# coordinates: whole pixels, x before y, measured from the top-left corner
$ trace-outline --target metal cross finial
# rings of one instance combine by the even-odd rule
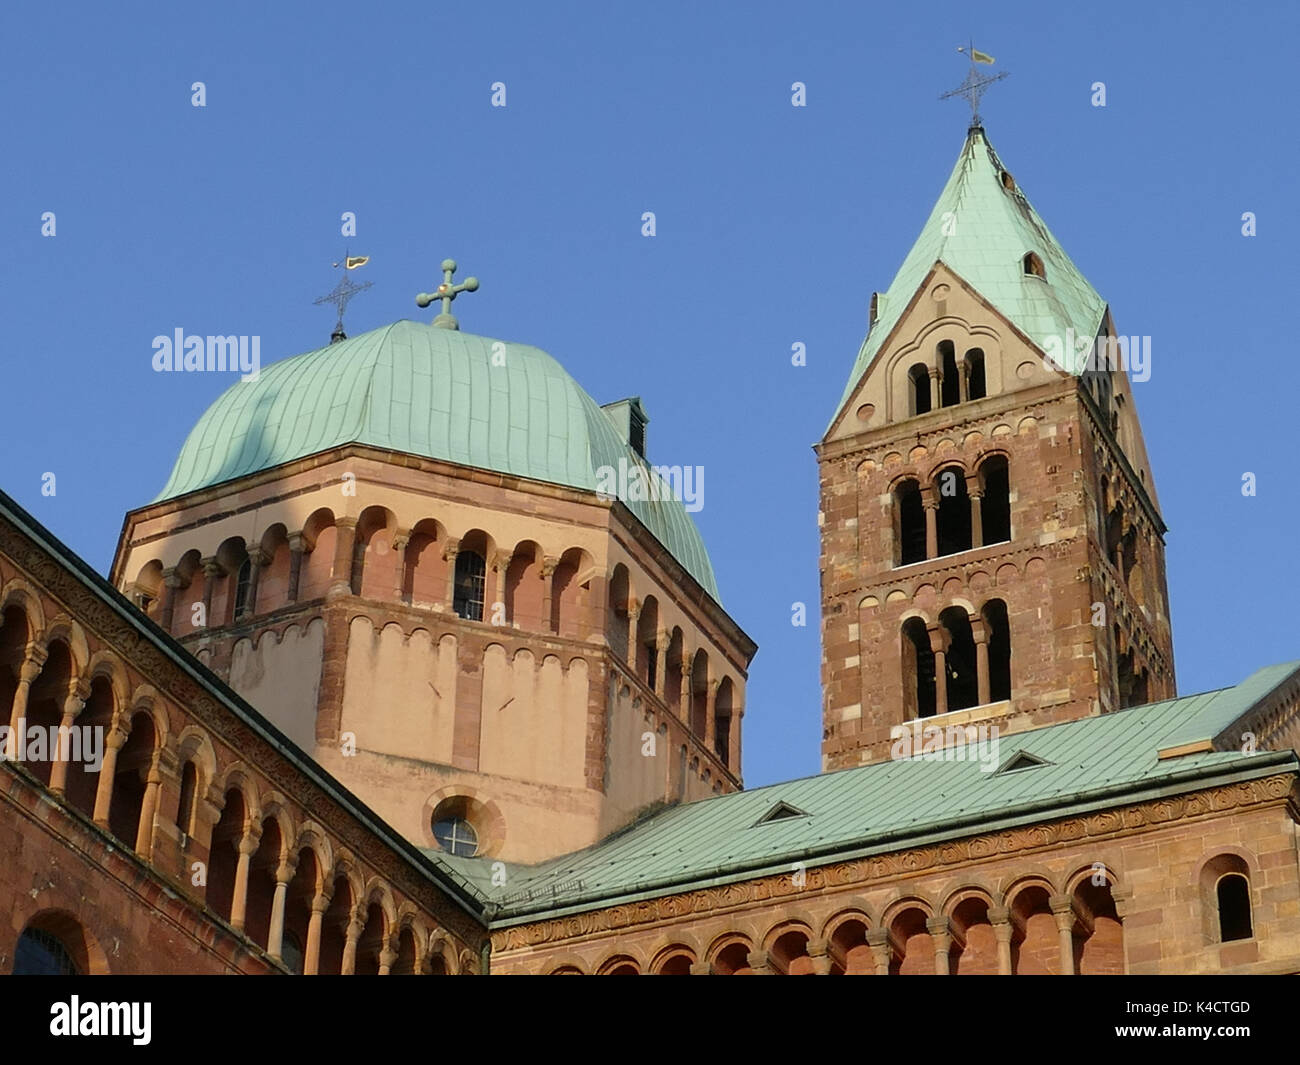
[[[980,100],[983,94],[990,85],[1007,77],[1010,72],[1001,72],[995,75],[981,74],[976,65],[980,63],[992,65],[994,61],[992,57],[975,49],[972,40],[968,47],[958,47],[958,52],[967,54],[970,60],[970,67],[965,80],[958,88],[941,95],[940,100],[961,96],[968,101],[972,112],[971,128],[981,128],[982,122],[978,109]]]
[[[369,257],[351,257],[346,254],[342,262],[332,264],[336,267],[343,265],[344,274],[340,281],[330,293],[315,300],[313,305],[332,304],[337,307],[337,322],[331,337],[331,344],[344,340],[346,336],[343,326],[343,317],[347,304],[354,295],[371,287],[373,283],[368,281],[358,285],[351,281],[350,270],[365,264]]]
[[[472,292],[477,290],[479,286],[478,278],[470,276],[463,283],[453,284],[453,275],[457,268],[455,260],[447,259],[440,264],[445,278],[433,293],[421,293],[416,296],[416,304],[423,309],[436,300],[441,300],[442,310],[431,323],[437,327],[459,330],[458,320],[451,314],[451,303],[460,292]]]

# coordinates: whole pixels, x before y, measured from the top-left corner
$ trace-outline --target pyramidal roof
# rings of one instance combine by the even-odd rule
[[[959,276],[1039,348],[1048,336],[1065,337],[1067,328],[1091,340],[1100,328],[1107,305],[1070,259],[1001,162],[981,127],[970,128],[963,149],[926,223],[886,292],[878,299],[876,319],[862,345],[836,411],[841,410],[865,372],[886,341],[932,267],[940,262]],[[1043,262],[1045,278],[1025,273],[1024,256],[1032,252]],[[1086,356],[1066,352],[1072,363],[1061,369],[1077,375],[1085,369]]]

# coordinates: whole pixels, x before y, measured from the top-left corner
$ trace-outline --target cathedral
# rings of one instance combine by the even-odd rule
[[[187,436],[158,497],[128,511],[106,580],[6,496],[0,495],[0,850],[0,972],[104,974],[1107,974],[1300,972],[1300,662],[1265,666],[1233,687],[1181,697],[1176,690],[1161,511],[1133,392],[1144,352],[1060,246],[976,121],[928,218],[892,281],[870,298],[869,329],[818,442],[822,644],[822,774],[746,791],[742,775],[747,672],[757,646],[722,604],[708,553],[670,469],[654,465],[640,398],[598,402],[546,351],[461,330],[451,300],[474,287],[448,259],[433,321],[401,321],[266,365],[220,394]]]

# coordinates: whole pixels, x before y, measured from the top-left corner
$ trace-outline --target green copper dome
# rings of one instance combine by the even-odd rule
[[[539,349],[403,320],[385,327],[263,367],[257,380],[235,383],[211,405],[188,436],[159,500],[180,496],[349,443],[357,443],[595,492],[599,468],[643,463],[619,433],[608,415],[549,354]],[[719,597],[712,567],[698,530],[681,501],[628,499],[626,507],[716,601]]]

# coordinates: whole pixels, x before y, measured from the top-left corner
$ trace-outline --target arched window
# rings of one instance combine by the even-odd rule
[[[246,556],[238,569],[236,576],[234,618],[238,620],[244,616],[248,607],[248,599],[251,582],[251,560]]]
[[[972,521],[971,504],[967,489],[964,471],[957,467],[950,467],[939,472],[934,482],[939,502],[937,517],[938,553],[939,557],[970,549],[972,545],[971,533]]]
[[[484,557],[476,552],[462,550],[456,556],[453,610],[459,616],[468,620],[483,621],[485,576],[486,569]]]
[[[950,607],[941,613],[940,621],[949,634],[950,638],[945,656],[945,676],[947,707],[949,711],[964,709],[978,705],[978,696],[976,651],[970,620],[964,607]]]
[[[897,556],[897,565],[908,565],[926,559],[926,522],[920,487],[916,481],[910,480],[901,483],[894,490],[895,541]]]
[[[182,833],[187,836],[192,834],[193,818],[197,785],[197,770],[193,761],[187,761],[182,769],[181,785],[176,824]]]
[[[977,347],[968,351],[965,356],[965,361],[967,380],[967,399],[974,400],[984,398],[987,393],[986,388],[985,359],[983,351]]]
[[[42,929],[29,927],[22,932],[17,944],[14,958],[13,975],[81,975],[70,952],[59,938]]]
[[[1035,252],[1029,252],[1024,256],[1022,261],[1024,274],[1027,276],[1033,276],[1045,279],[1045,268],[1042,260]]]
[[[934,716],[936,708],[935,687],[935,658],[931,646],[928,628],[922,619],[913,617],[907,620],[902,627],[902,656],[904,707],[906,718]]]
[[[961,401],[960,379],[957,367],[954,344],[950,341],[942,341],[938,346],[939,365],[941,369],[941,407],[957,406]]]
[[[988,545],[1011,541],[1011,512],[1009,494],[1009,467],[1004,455],[992,455],[980,466],[980,478],[983,494],[980,504],[981,544]]]
[[[1237,854],[1225,853],[1215,856],[1205,863],[1200,874],[1201,897],[1205,921],[1205,930],[1209,941],[1223,943],[1251,939],[1254,935],[1249,869],[1244,859]]]
[[[911,404],[910,412],[912,416],[928,413],[931,409],[931,389],[928,368],[923,364],[918,363],[910,368],[908,372]]]
[[[286,932],[283,936],[281,947],[281,959],[290,972],[297,975],[302,975],[304,971],[304,964],[305,956],[302,944],[294,933]]]

